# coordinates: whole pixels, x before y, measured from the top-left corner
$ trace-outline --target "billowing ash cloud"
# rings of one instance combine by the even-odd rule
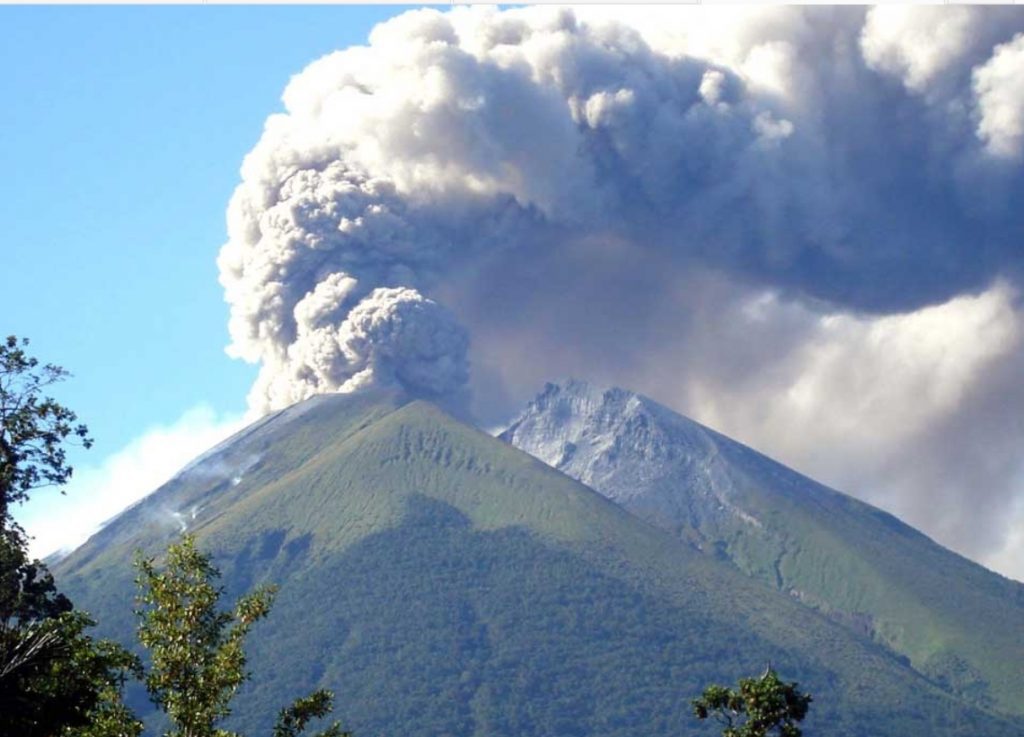
[[[823,415],[848,442],[851,467],[868,469],[872,488],[894,489],[910,522],[928,519],[929,491],[955,454],[941,451],[967,419],[988,405],[977,383],[1014,363],[1020,345],[1010,339],[961,364],[960,390],[917,396],[918,410],[902,414],[889,394],[878,400],[898,416],[928,419],[882,435],[913,449],[916,478],[905,480],[871,454],[865,422],[888,416],[875,405],[833,401],[846,382],[865,388],[864,374],[829,361],[830,349],[884,382],[888,365],[876,342],[888,340],[928,383],[947,353],[918,345],[913,315],[964,299],[996,294],[1010,335],[1020,330],[1021,241],[1024,221],[1024,12],[1017,8],[594,8],[469,9],[409,12],[375,28],[368,44],[324,56],[293,78],[244,167],[228,212],[229,240],[218,259],[231,315],[231,354],[263,366],[249,402],[262,412],[317,393],[391,384],[440,400],[465,400],[473,361],[474,410],[485,422],[507,411],[541,380],[569,371],[642,390],[729,431],[741,426],[766,450],[793,462],[805,460]],[[1005,505],[1020,486],[1006,443],[995,443],[985,464],[986,502]],[[972,540],[997,533],[992,515],[975,525],[935,523],[945,542],[983,552]],[[824,449],[810,469],[856,493],[858,488]],[[1024,440],[1007,412],[993,410],[974,426]],[[788,432],[762,431],[768,419]]]
[[[253,391],[257,402],[264,401],[270,408],[285,406],[318,393],[331,392],[351,392],[379,385],[398,385],[415,395],[450,399],[459,395],[468,379],[467,353],[468,339],[466,333],[445,308],[409,287],[377,288],[348,307],[347,296],[356,290],[357,282],[349,276],[335,273],[324,279],[294,307],[295,335],[282,355],[274,354],[266,359]]]

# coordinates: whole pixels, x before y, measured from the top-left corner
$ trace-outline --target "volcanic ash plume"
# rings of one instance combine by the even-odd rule
[[[462,392],[467,376],[467,335],[435,300],[440,293],[461,316],[485,314],[464,297],[473,274],[508,274],[494,264],[540,262],[548,253],[593,248],[596,261],[612,242],[646,256],[626,262],[651,265],[674,284],[701,268],[732,276],[753,288],[778,290],[832,310],[882,314],[911,310],[984,288],[1000,275],[1019,278],[1020,209],[1003,206],[1024,191],[1019,163],[1024,116],[1019,94],[1024,14],[1010,10],[761,9],[736,13],[725,9],[671,8],[657,11],[536,8],[507,10],[464,9],[409,12],[375,28],[368,45],[326,55],[295,76],[283,94],[284,112],[270,116],[261,139],[247,158],[228,212],[229,239],[218,260],[231,314],[231,354],[263,365],[250,402],[258,411],[279,407],[317,392],[390,384],[439,399]],[[518,305],[595,278],[593,269],[541,272],[539,290],[520,289]],[[620,313],[641,312],[622,303]]]
[[[468,380],[467,335],[445,308],[411,288],[376,288],[337,319],[338,312],[345,309],[345,294],[355,288],[355,279],[335,274],[322,281],[294,307],[295,336],[282,355],[272,355],[265,360],[252,394],[256,407],[262,401],[268,409],[285,406],[318,393],[355,391],[380,385],[396,385],[413,395],[456,401]]]

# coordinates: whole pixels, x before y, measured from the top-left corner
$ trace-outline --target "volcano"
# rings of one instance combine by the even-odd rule
[[[248,733],[267,732],[277,706],[320,685],[336,692],[336,715],[358,735],[618,736],[699,734],[702,726],[691,717],[689,702],[705,685],[763,672],[766,661],[815,697],[805,733],[835,737],[1024,735],[1020,724],[950,691],[869,633],[856,631],[718,555],[708,555],[684,535],[645,518],[527,453],[455,419],[430,403],[382,393],[319,396],[269,416],[208,452],[155,492],[120,515],[54,568],[61,587],[100,622],[99,634],[133,643],[133,554],[158,554],[187,526],[220,567],[229,597],[265,582],[280,586],[271,616],[254,629],[250,642],[252,680],[240,691],[225,727]]]

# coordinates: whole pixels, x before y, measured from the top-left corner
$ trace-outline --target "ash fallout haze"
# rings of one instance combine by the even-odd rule
[[[502,426],[547,380],[569,375],[632,388],[831,485],[894,513],[941,543],[1010,577],[1024,579],[1024,211],[1024,10],[1014,7],[662,7],[465,8],[400,11],[359,40],[297,68],[244,160],[227,208],[227,238],[215,259],[229,312],[229,355],[257,366],[248,397],[250,419],[318,394],[396,386],[490,427]]]

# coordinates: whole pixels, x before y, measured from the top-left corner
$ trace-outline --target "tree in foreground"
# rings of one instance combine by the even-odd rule
[[[65,444],[77,442],[87,448],[93,444],[85,425],[78,424],[75,413],[44,393],[46,389],[70,376],[66,370],[53,364],[43,364],[27,353],[28,340],[9,335],[0,345],[0,530],[20,535],[21,531],[11,518],[11,505],[25,500],[33,490],[46,486],[62,487],[70,480],[73,470],[67,462]]]
[[[230,714],[230,702],[237,690],[250,676],[245,669],[244,641],[253,624],[268,615],[274,596],[273,588],[262,587],[241,598],[232,612],[220,611],[217,606],[223,590],[212,583],[220,575],[208,556],[197,549],[193,536],[187,535],[168,550],[164,569],[158,568],[154,559],[139,558],[140,618],[139,638],[153,662],[145,675],[145,684],[151,699],[170,719],[174,728],[166,737],[236,737],[216,725]],[[275,737],[298,737],[312,720],[324,717],[331,712],[333,694],[321,689],[281,710],[273,733]],[[336,722],[318,733],[317,737],[350,737]]]
[[[66,459],[66,443],[92,444],[86,426],[77,423],[76,414],[45,394],[48,388],[66,378],[68,373],[57,365],[43,364],[27,353],[28,340],[10,336],[0,342],[0,734],[24,737],[51,737],[73,727],[85,725],[109,695],[120,691],[121,685],[137,664],[132,656],[114,643],[95,640],[85,633],[93,623],[84,613],[73,611],[71,602],[57,591],[52,577],[40,561],[28,558],[26,534],[13,519],[12,506],[26,500],[32,491],[45,486],[64,486],[73,473]]]
[[[723,725],[722,737],[766,737],[773,733],[779,737],[801,737],[802,732],[796,724],[806,717],[812,697],[799,691],[796,683],[785,683],[780,680],[776,672],[769,666],[760,678],[745,678],[740,680],[738,690],[716,685],[707,686],[700,698],[693,701],[693,710],[697,718],[702,720],[713,718]]]

